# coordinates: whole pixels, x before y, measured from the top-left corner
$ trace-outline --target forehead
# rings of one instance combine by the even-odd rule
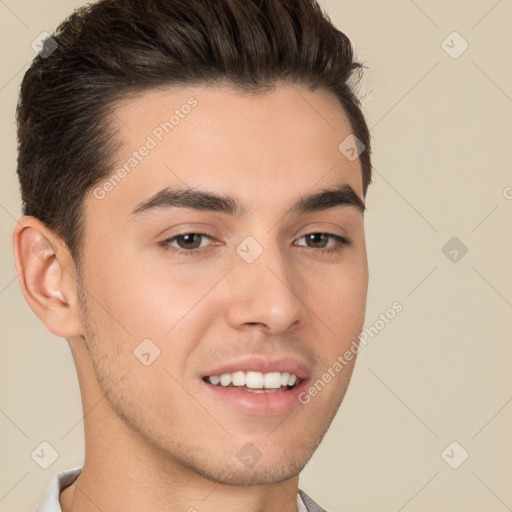
[[[215,191],[238,197],[249,211],[264,210],[270,214],[280,204],[289,203],[300,194],[319,188],[347,183],[362,197],[362,180],[360,160],[348,160],[338,147],[351,133],[350,123],[338,100],[333,94],[320,90],[312,92],[293,85],[283,85],[263,94],[243,94],[229,87],[198,87],[152,90],[124,100],[116,105],[111,119],[121,145],[117,153],[110,186],[99,208],[112,210],[110,215],[126,217],[136,205],[165,187],[178,186]]]

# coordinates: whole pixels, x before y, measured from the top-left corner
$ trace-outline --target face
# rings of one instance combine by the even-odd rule
[[[82,327],[97,382],[121,423],[166,459],[216,481],[234,484],[276,483],[299,473],[322,439],[345,395],[355,359],[333,373],[333,365],[349,348],[363,328],[368,279],[363,213],[356,203],[363,198],[360,160],[348,160],[337,147],[352,131],[336,97],[326,92],[312,92],[281,84],[272,92],[261,95],[242,95],[228,88],[178,89],[147,92],[117,105],[114,118],[121,144],[113,177],[92,189],[85,202],[86,231],[81,278]],[[330,381],[321,378],[331,367]],[[317,383],[315,397],[307,392]]]

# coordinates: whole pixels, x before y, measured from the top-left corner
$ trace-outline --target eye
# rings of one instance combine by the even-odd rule
[[[167,239],[160,243],[164,250],[173,252],[180,255],[192,255],[197,254],[208,248],[210,244],[202,244],[206,240],[213,240],[213,237],[204,233],[184,233]],[[306,245],[298,244],[299,247],[305,247],[319,253],[331,253],[340,252],[344,247],[351,244],[350,240],[342,236],[329,233],[310,233],[298,239],[299,241],[305,239]],[[330,240],[334,243],[329,245]]]
[[[212,240],[212,237],[203,233],[185,233],[170,238],[163,241],[161,244],[165,250],[173,251],[179,254],[191,255],[201,251],[205,246],[201,245],[202,239],[207,239]],[[173,245],[174,243],[178,246]]]
[[[350,240],[343,236],[327,233],[317,232],[319,233],[310,233],[300,238],[299,240],[306,240],[306,247],[313,249],[317,249],[321,252],[326,253],[337,252],[341,251],[344,247],[351,244]],[[326,248],[326,244],[331,240],[335,243]],[[304,247],[302,244],[298,246]]]

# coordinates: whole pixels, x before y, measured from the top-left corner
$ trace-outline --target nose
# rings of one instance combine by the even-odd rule
[[[273,251],[265,250],[254,262],[248,263],[235,254],[235,267],[230,274],[230,294],[227,312],[227,321],[234,329],[240,329],[247,325],[257,325],[269,334],[274,334],[295,328],[303,323],[307,312],[307,307],[302,296],[305,292],[304,285],[301,281],[299,274],[278,250]]]

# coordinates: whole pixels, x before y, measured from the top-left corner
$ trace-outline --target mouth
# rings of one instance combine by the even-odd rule
[[[296,374],[287,372],[273,372],[265,373],[254,371],[247,372],[239,370],[234,372],[208,376],[203,377],[203,381],[215,386],[236,388],[242,391],[254,393],[271,393],[287,391],[299,386],[301,379]]]
[[[273,361],[252,358],[248,360],[241,361],[210,370],[201,376],[203,387],[210,397],[214,406],[252,416],[276,416],[288,413],[301,404],[300,396],[307,388],[311,376],[307,366],[295,360],[287,359]]]

